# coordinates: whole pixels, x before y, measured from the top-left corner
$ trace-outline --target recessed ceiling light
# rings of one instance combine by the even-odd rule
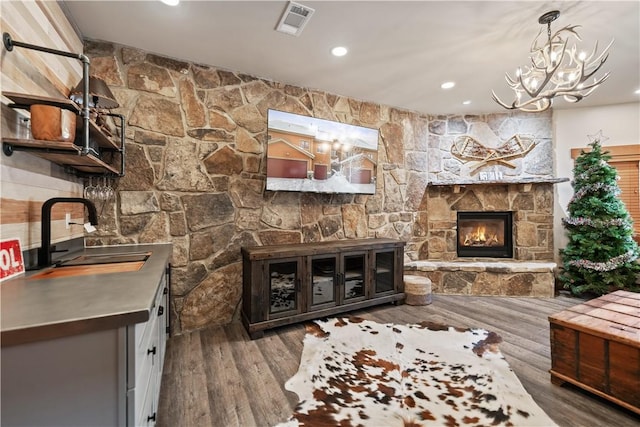
[[[441,88],[444,89],[450,89],[454,87],[455,86],[455,82],[451,81],[449,81],[441,84]]]
[[[346,55],[348,51],[346,47],[339,46],[332,48],[331,52],[333,55],[339,57],[344,56]]]
[[[471,104],[471,100],[466,100],[462,102],[463,105],[467,105]]]
[[[170,6],[174,6],[178,5],[180,0],[161,0],[162,2],[163,3]]]
[[[639,89],[634,92],[636,94],[640,94],[640,89]]]

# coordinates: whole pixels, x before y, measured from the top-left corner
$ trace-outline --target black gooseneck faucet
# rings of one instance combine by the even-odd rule
[[[38,252],[38,267],[42,268],[50,266],[52,262],[51,259],[51,211],[54,204],[62,202],[65,203],[80,203],[87,207],[89,218],[89,222],[94,226],[98,224],[96,207],[90,200],[82,198],[72,198],[58,197],[49,199],[43,203],[41,213],[41,233],[42,245]]]

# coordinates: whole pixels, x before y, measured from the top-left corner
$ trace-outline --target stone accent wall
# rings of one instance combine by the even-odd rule
[[[428,117],[375,104],[266,80],[243,74],[158,56],[136,49],[104,42],[88,41],[84,49],[91,58],[91,73],[106,80],[121,105],[116,111],[126,116],[126,175],[117,181],[117,201],[97,205],[101,212],[98,231],[87,239],[89,245],[165,242],[173,243],[172,311],[173,331],[178,333],[213,324],[225,324],[237,318],[241,297],[241,246],[262,245],[370,237],[388,237],[408,241],[412,239],[415,209],[425,190]],[[380,129],[379,160],[376,196],[265,192],[267,112],[268,108]]]
[[[482,172],[498,173],[502,182],[517,182],[529,179],[553,178],[553,160],[551,111],[535,114],[494,114],[485,116],[443,117],[430,122],[431,135],[429,140],[428,175],[430,183],[454,183],[464,181],[480,181]],[[458,158],[451,153],[452,144],[462,135],[468,135],[488,149],[499,147],[516,135],[528,135],[534,138],[535,144],[529,152],[522,156],[508,157],[507,163],[490,162],[478,169],[475,167],[481,162]]]
[[[84,49],[91,59],[91,73],[105,80],[121,105],[116,111],[126,116],[126,176],[118,180],[116,202],[97,203],[101,213],[98,231],[87,239],[88,245],[171,242],[173,246],[171,299],[172,332],[179,333],[215,324],[224,324],[238,318],[241,298],[241,246],[307,242],[366,237],[388,237],[407,241],[406,261],[426,256],[428,222],[414,222],[440,203],[425,196],[428,179],[428,160],[433,146],[449,133],[465,133],[467,123],[499,122],[528,115],[524,113],[484,116],[444,116],[432,117],[310,89],[275,82],[245,74],[159,56],[133,48],[105,42],[87,41]],[[267,112],[268,108],[380,129],[376,194],[372,196],[265,192]]]

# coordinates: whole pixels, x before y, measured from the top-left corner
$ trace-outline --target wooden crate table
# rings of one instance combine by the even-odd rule
[[[552,383],[559,385],[568,382],[573,384],[640,414],[640,293],[617,291],[575,306],[553,315],[549,316],[552,366],[550,371]]]

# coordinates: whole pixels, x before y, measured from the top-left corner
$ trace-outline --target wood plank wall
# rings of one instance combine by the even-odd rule
[[[40,232],[41,204],[51,197],[82,197],[83,186],[80,179],[65,172],[63,168],[48,161],[23,152],[15,152],[11,157],[0,153],[0,239],[20,238],[23,250],[39,247],[41,243]],[[9,53],[2,45],[0,54],[1,68],[1,90],[55,97],[67,97],[70,91],[82,79],[82,64],[78,60],[16,47]],[[65,15],[58,2],[46,1],[0,1],[0,31],[9,33],[14,40],[74,53],[83,51],[82,41]],[[83,236],[83,227],[74,225],[67,230],[65,226],[65,213],[71,213],[73,222],[82,223],[85,217],[83,207],[79,205],[55,204],[52,213],[52,243]],[[2,96],[2,125],[0,134],[4,137],[15,137],[19,117],[28,117],[28,112],[7,107],[10,101]]]

